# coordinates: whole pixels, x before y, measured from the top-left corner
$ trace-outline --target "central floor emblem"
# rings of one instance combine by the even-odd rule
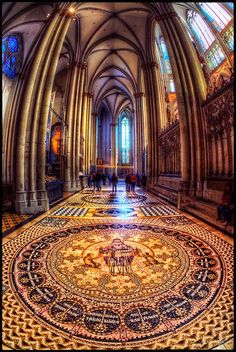
[[[124,341],[132,347],[140,341],[167,336],[171,330],[177,330],[195,320],[202,312],[202,306],[206,309],[213,302],[222,286],[222,264],[214,248],[190,234],[147,224],[119,224],[93,224],[73,227],[38,237],[17,253],[12,264],[12,284],[21,303],[31,310],[37,317],[60,331],[60,333],[84,340],[93,341],[99,337],[100,344],[109,343],[116,346]]]

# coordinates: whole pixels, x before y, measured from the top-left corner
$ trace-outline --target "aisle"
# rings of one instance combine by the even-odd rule
[[[233,336],[233,251],[232,240],[182,212],[153,195],[139,188],[133,193],[126,193],[124,182],[119,182],[117,193],[112,193],[109,186],[103,186],[101,193],[88,188],[74,195],[31,223],[23,229],[3,239],[3,343],[12,349],[40,350],[44,349],[59,350],[68,350],[108,348],[121,349],[160,349],[164,348],[181,349],[211,349],[224,343]]]

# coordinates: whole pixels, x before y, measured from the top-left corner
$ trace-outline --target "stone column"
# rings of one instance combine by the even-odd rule
[[[96,164],[96,145],[97,141],[96,140],[96,121],[97,113],[93,112],[95,113],[92,113],[91,126],[91,164],[95,166]]]
[[[160,128],[159,124],[161,112],[160,106],[160,92],[157,88],[157,76],[156,71],[158,67],[157,62],[150,62],[144,65],[143,64],[145,83],[146,81],[146,88],[147,110],[148,146],[148,183],[151,185],[157,183],[158,169],[158,136]]]
[[[179,123],[180,125],[181,152],[181,174],[182,182],[190,182],[190,154],[189,156],[190,148],[189,132],[188,119],[188,113],[187,104],[185,100],[185,96],[188,90],[186,86],[183,69],[182,71],[181,68],[183,64],[179,55],[172,33],[169,29],[167,19],[158,18],[159,22],[167,47],[175,83],[177,100],[180,119]]]
[[[47,80],[45,85],[40,116],[40,120],[38,136],[38,160],[37,164],[38,192],[39,193],[38,197],[39,201],[42,205],[45,204],[45,206],[49,207],[48,203],[46,187],[45,186],[45,163],[46,157],[45,140],[50,102],[52,89],[59,57],[65,37],[71,21],[71,17],[66,13],[63,22],[62,28],[54,50],[47,76]]]
[[[16,160],[15,211],[22,214],[27,213],[31,214],[40,211],[48,209],[48,202],[45,187],[45,143],[46,129],[51,93],[51,89],[60,52],[63,41],[70,22],[70,18],[66,18],[67,12],[57,8],[51,15],[48,23],[42,35],[30,66],[27,75],[27,80],[24,86],[24,93],[22,97],[21,106],[19,113],[19,122],[16,137]],[[38,157],[36,162],[36,143],[41,143],[44,150]],[[36,180],[36,167],[41,168],[39,179],[38,189],[36,192],[35,178]],[[41,130],[37,136],[37,129]],[[30,149],[33,145],[33,150]]]
[[[144,127],[143,104],[142,100],[143,100],[144,93],[142,92],[138,92],[134,94],[135,100],[135,106],[136,116],[135,114],[136,122],[136,127],[137,125],[136,134],[137,156],[137,172],[142,173],[143,150],[145,146],[144,143]]]
[[[80,80],[78,83],[76,95],[78,98],[78,106],[76,116],[76,133],[75,154],[75,163],[76,183],[76,188],[79,189],[80,187],[79,172],[83,170],[80,170],[80,156],[81,152],[80,148],[81,128],[82,121],[83,115],[82,117],[83,97],[84,92],[85,74],[87,65],[84,63],[82,64],[81,65],[81,69]]]
[[[175,82],[177,99],[180,119],[179,121],[180,127],[181,149],[181,166],[182,184],[186,192],[188,182],[191,186],[189,195],[195,196],[196,182],[201,182],[203,173],[202,163],[203,157],[201,146],[201,138],[203,138],[202,123],[202,119],[200,107],[201,103],[206,97],[206,84],[202,70],[195,50],[178,16],[173,10],[157,17],[167,46]],[[169,4],[165,6],[173,6]]]
[[[83,95],[82,113],[81,130],[81,139],[83,142],[82,153],[80,154],[83,154],[83,159],[82,172],[85,173],[85,137],[86,129],[87,111],[88,98],[88,94],[86,91]]]
[[[85,173],[88,174],[90,173],[90,169],[91,153],[91,117],[92,105],[92,101],[93,95],[89,93],[88,92],[87,105],[87,113],[85,131],[86,131],[84,136],[85,140]]]
[[[80,70],[78,62],[73,62],[70,67],[71,71],[71,75],[69,83],[68,95],[67,104],[66,121],[67,125],[66,148],[66,156],[67,160],[66,167],[65,180],[65,184],[64,189],[67,191],[72,191],[76,190],[76,183],[75,160],[75,155],[76,141],[75,136],[76,128],[77,112],[78,99],[77,92],[77,85],[80,77]]]
[[[117,175],[117,157],[116,140],[116,133],[117,123],[112,123],[110,124],[111,128],[111,167],[113,173],[114,171]]]

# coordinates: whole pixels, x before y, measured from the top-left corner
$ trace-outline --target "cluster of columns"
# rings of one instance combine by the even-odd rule
[[[200,107],[206,96],[206,84],[202,70],[195,50],[176,12],[174,12],[171,4],[166,4],[166,13],[160,15],[156,11],[156,17],[166,42],[169,55],[175,83],[180,120],[179,119],[180,129],[181,157],[181,180],[180,189],[184,192],[192,196],[199,195],[200,197],[203,189],[203,173],[204,167],[203,162],[204,158],[202,144],[203,133],[202,126],[202,115]]]
[[[22,87],[21,103],[18,113],[15,152],[16,157],[15,188],[15,210],[21,214],[35,213],[49,208],[45,182],[45,140],[50,101],[55,73],[63,43],[73,15],[67,9],[57,8],[51,15],[47,25],[42,34]],[[179,115],[181,154],[181,188],[190,194],[200,196],[203,188],[204,172],[204,158],[201,138],[203,137],[202,120],[200,105],[206,99],[206,82],[195,50],[182,23],[174,10],[172,4],[164,4],[161,16],[157,4],[152,3],[152,11],[160,27],[166,42],[175,83]],[[65,94],[66,116],[65,149],[66,159],[65,182],[65,190],[72,191],[80,189],[80,172],[90,173],[90,164],[96,165],[96,113],[92,113],[93,96],[90,92],[86,92],[86,66],[83,62],[73,61],[69,68]],[[147,166],[148,182],[150,186],[158,182],[159,169],[158,146],[158,140],[161,130],[160,122],[166,114],[163,84],[160,70],[153,56],[153,47],[154,40],[152,37],[147,43],[147,56],[142,67],[144,79],[144,94],[140,89],[135,95],[135,140],[136,160],[135,167],[138,172],[143,172],[143,153],[147,146],[148,162]],[[117,173],[116,123],[111,123],[111,167]],[[150,25],[148,34],[154,33]],[[80,162],[83,157],[83,170]]]
[[[111,132],[111,167],[112,171],[116,173],[117,174],[117,140],[116,135],[117,123],[113,123],[115,122],[111,123],[110,122]]]
[[[146,119],[146,115],[144,112],[144,92],[141,91],[134,94],[135,100],[135,114],[134,118],[136,127],[135,130],[136,132],[134,138],[134,144],[136,147],[136,152],[134,158],[135,165],[135,169],[139,173],[146,173],[144,162],[144,148],[147,142],[147,138],[146,137],[147,133],[146,130],[147,126]]]
[[[45,161],[46,155],[45,140],[51,95],[55,74],[62,46],[73,15],[67,8],[63,9],[59,7],[51,14],[50,19],[41,36],[27,73],[25,81],[22,88],[21,102],[18,113],[15,150],[16,175],[15,176],[15,211],[22,214],[33,213],[48,209],[49,207],[45,183]]]
[[[79,62],[74,62],[70,65],[67,80],[65,96],[65,100],[67,108],[66,117],[65,116],[67,127],[65,139],[66,141],[65,149],[66,159],[65,182],[65,191],[72,191],[80,188],[79,171],[80,173],[80,160],[81,154],[80,145],[80,141],[82,130],[82,123],[81,118],[83,106],[83,99],[82,99],[84,87],[85,78],[86,64]]]

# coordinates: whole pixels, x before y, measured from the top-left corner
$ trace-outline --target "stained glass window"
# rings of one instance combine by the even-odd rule
[[[170,92],[175,92],[175,88],[174,81],[175,80],[171,79],[170,78],[169,83]]]
[[[234,5],[233,2],[226,2],[227,6],[231,8],[232,9],[234,9]]]
[[[21,36],[18,34],[11,34],[13,35],[9,35],[2,38],[2,71],[5,75],[11,79],[14,79],[19,70],[19,68],[21,61],[21,57],[22,45]]]
[[[123,116],[121,120],[121,154],[122,164],[128,164],[129,162],[129,156],[130,142],[129,129],[130,131],[129,121],[127,117],[125,116]]]
[[[187,19],[193,33],[197,39],[201,46],[203,51],[205,52],[215,40],[215,38],[212,32],[209,27],[203,19],[199,14],[191,10],[190,9],[187,13]]]
[[[211,70],[212,70],[218,66],[225,58],[224,54],[220,46],[216,43],[206,55],[206,61],[210,69]]]
[[[163,58],[165,65],[167,74],[172,74],[172,70],[171,67],[168,53],[166,45],[164,41],[164,38],[161,38],[160,40],[160,44],[163,57]]]
[[[232,25],[228,30],[224,33],[223,38],[229,48],[229,49],[233,51],[234,49],[234,30]]]
[[[232,17],[227,11],[221,4],[212,2],[213,3],[205,3],[199,2],[201,3],[198,3],[203,13],[209,20],[214,25],[218,32],[221,32],[230,21]]]

